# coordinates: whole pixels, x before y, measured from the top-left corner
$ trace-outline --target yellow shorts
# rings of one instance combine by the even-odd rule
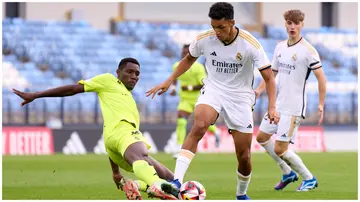
[[[121,168],[129,172],[133,172],[132,166],[128,164],[124,157],[125,152],[130,145],[137,142],[144,142],[147,146],[149,150],[151,147],[142,134],[142,133],[129,123],[122,120],[110,134],[104,135],[104,139],[106,151],[107,151],[108,155],[112,160],[115,163]]]
[[[196,102],[196,100],[190,100],[184,99],[180,99],[178,106],[177,110],[178,108],[179,112],[180,110],[183,111],[190,113],[193,113]]]

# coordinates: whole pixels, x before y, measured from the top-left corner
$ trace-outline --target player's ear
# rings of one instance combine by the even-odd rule
[[[231,19],[230,22],[231,27],[233,27],[235,24],[235,20],[233,19]]]
[[[121,72],[120,68],[117,68],[116,72],[119,77],[120,74],[120,70]]]

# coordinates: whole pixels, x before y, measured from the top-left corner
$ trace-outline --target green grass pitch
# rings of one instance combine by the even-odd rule
[[[124,193],[117,190],[112,180],[111,169],[106,155],[93,155],[75,156],[56,155],[52,156],[3,156],[3,199],[114,199],[126,199]],[[299,153],[303,160],[319,181],[319,187],[311,192],[301,193],[295,191],[300,182],[292,183],[283,191],[273,191],[273,186],[280,178],[280,170],[266,153],[252,153],[253,172],[248,194],[254,200],[293,199],[357,199],[358,195],[358,160],[357,153],[352,153]],[[236,179],[235,171],[237,163],[234,154],[197,154],[188,170],[185,180],[196,180],[203,184],[207,192],[207,199],[226,199],[233,200],[235,196]],[[153,156],[174,171],[175,162],[169,154],[160,153]],[[125,175],[129,177],[135,177],[131,174]],[[144,193],[143,198],[148,199]]]

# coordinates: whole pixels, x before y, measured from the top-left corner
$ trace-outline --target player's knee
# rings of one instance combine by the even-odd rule
[[[239,154],[238,153],[239,157],[240,158],[238,158],[241,163],[246,163],[250,162],[251,158],[250,149],[247,149],[245,150]]]
[[[196,121],[195,121],[192,129],[193,135],[201,139],[206,132],[210,124],[206,123],[206,121],[198,120]]]
[[[256,138],[257,142],[261,144],[267,142],[271,137],[272,136],[264,133],[265,132],[259,131],[257,136]]]
[[[288,148],[284,148],[275,146],[274,151],[276,154],[276,155],[280,156],[284,154],[284,153],[287,149]]]

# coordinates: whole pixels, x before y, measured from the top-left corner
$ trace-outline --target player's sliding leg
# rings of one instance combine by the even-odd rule
[[[285,142],[279,141],[277,140],[275,144],[275,153],[285,161],[294,170],[302,176],[303,180],[303,181],[299,187],[298,187],[297,191],[308,191],[314,189],[318,186],[318,183],[316,179],[304,164],[300,157],[294,152],[289,150],[288,149],[289,142]]]
[[[175,196],[178,196],[179,189],[184,178],[184,176],[194,156],[197,149],[198,143],[202,138],[206,132],[209,126],[217,120],[218,113],[215,109],[208,105],[200,104],[195,107],[194,118],[194,123],[189,134],[186,138],[182,147],[182,149],[176,161],[174,176],[174,180],[171,187],[167,184],[163,184],[162,187],[167,193],[171,193]]]
[[[251,151],[252,133],[243,133],[232,129],[231,133],[233,137],[238,163],[238,167],[236,172],[237,174],[237,180],[236,199],[239,200],[246,200],[250,199],[246,194],[249,183],[250,183],[252,167],[251,162]]]
[[[166,167],[155,159],[149,156],[148,161],[150,165],[154,166],[154,167],[160,178],[165,180],[169,182],[173,180],[174,180],[174,176],[172,172]]]
[[[286,187],[289,183],[294,182],[298,180],[298,176],[297,175],[285,161],[278,156],[275,152],[275,141],[271,138],[271,134],[268,134],[260,130],[259,131],[257,136],[257,140],[260,145],[265,149],[270,156],[279,166],[282,172],[282,178],[278,184],[276,184],[274,188],[277,190],[280,190]]]
[[[215,146],[218,147],[220,146],[221,136],[221,131],[219,130],[218,129],[215,124],[214,125],[210,125],[208,129],[208,131],[214,134],[215,138]]]
[[[178,199],[170,194],[168,194],[161,190],[161,184],[168,183],[166,180],[160,178],[154,167],[149,164],[154,161],[148,156],[148,149],[145,142],[139,141],[141,142],[136,142],[129,145],[124,153],[124,158],[128,164],[132,165],[133,172],[137,178],[146,183],[150,187],[146,190],[150,197],[154,197],[164,199],[171,199],[176,200],[174,199]]]
[[[176,130],[177,143],[178,145],[179,151],[175,152],[173,157],[176,159],[178,156],[180,152],[182,144],[183,144],[186,136],[187,124],[188,123],[187,120],[191,113],[185,111],[185,109],[192,112],[192,109],[188,109],[188,105],[190,105],[184,102],[186,101],[183,101],[179,103],[178,112],[178,116]]]

